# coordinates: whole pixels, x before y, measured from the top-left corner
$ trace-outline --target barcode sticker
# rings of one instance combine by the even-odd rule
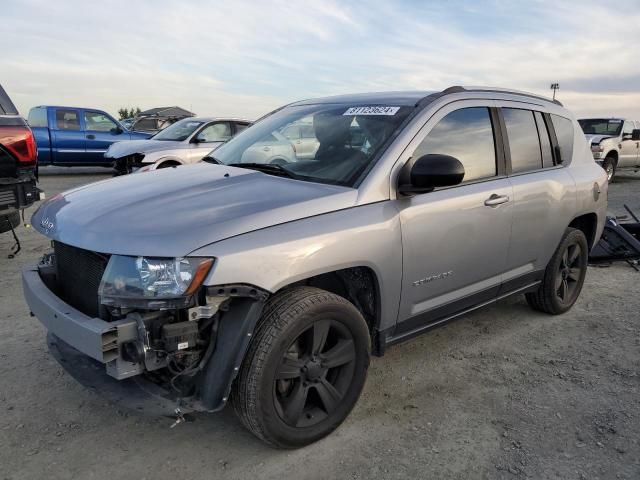
[[[392,116],[396,114],[400,108],[396,106],[361,106],[357,107],[351,107],[344,112],[342,116],[361,115],[383,115]]]

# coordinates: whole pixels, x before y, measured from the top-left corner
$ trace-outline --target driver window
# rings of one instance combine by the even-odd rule
[[[197,137],[198,140],[205,143],[210,142],[223,142],[229,140],[231,137],[231,128],[230,123],[222,122],[209,125],[200,132]]]
[[[489,109],[485,107],[471,107],[457,110],[448,114],[436,124],[413,153],[412,159],[416,160],[425,154],[442,154],[455,157],[462,163],[465,169],[464,182],[496,176],[496,157],[493,131]]]
[[[110,118],[101,113],[84,111],[85,129],[89,131],[108,132],[118,127]]]

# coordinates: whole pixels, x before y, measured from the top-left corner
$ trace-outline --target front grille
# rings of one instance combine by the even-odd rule
[[[54,249],[57,271],[57,282],[61,298],[67,303],[88,316],[99,317],[99,308],[98,289],[109,258],[109,256],[82,249],[58,242],[54,242]]]

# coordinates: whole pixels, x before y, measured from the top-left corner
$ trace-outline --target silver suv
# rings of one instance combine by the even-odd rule
[[[380,356],[391,346],[510,294],[523,293],[531,307],[550,314],[565,313],[578,298],[586,274],[588,253],[603,231],[608,185],[604,171],[594,163],[577,121],[559,103],[523,93],[486,89],[453,87],[441,92],[401,92],[353,95],[301,101],[276,110],[216,150],[206,163],[117,178],[61,194],[44,203],[32,217],[33,226],[53,241],[53,251],[23,273],[24,293],[31,312],[47,327],[50,350],[70,374],[111,399],[154,412],[218,411],[230,400],[243,424],[262,440],[279,447],[297,447],[320,439],[340,425],[357,401],[364,384],[371,354]],[[244,153],[268,134],[310,117],[319,146],[312,157],[284,165],[241,162]]]
[[[607,172],[608,181],[612,181],[617,171],[623,169],[640,170],[640,123],[632,120],[617,118],[591,118],[578,120],[589,144],[594,158]]]

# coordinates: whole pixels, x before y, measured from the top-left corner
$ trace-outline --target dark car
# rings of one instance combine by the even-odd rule
[[[0,233],[11,231],[20,223],[20,211],[40,199],[40,192],[36,185],[37,181],[37,152],[36,143],[32,132],[24,119],[20,117],[16,108],[1,85],[0,87]],[[19,250],[19,244],[16,237],[16,244]]]

